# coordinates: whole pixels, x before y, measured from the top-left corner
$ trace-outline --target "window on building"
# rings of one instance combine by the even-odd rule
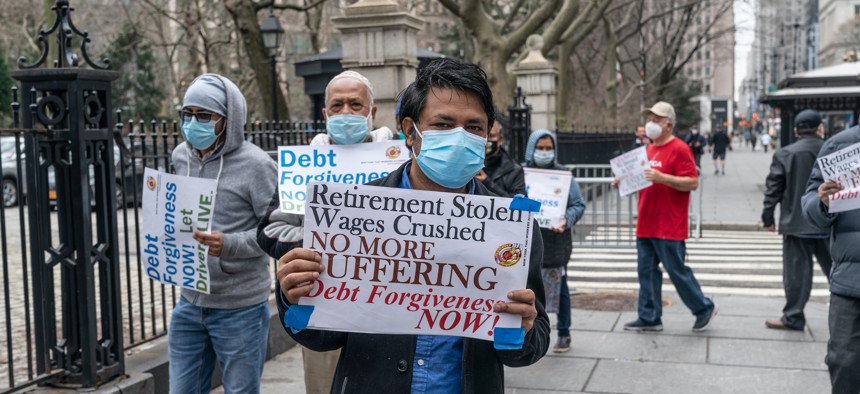
[[[706,52],[705,50],[705,59],[710,59],[711,57],[711,53],[708,49]]]
[[[702,59],[702,55],[701,51],[697,51],[696,54],[696,59]]]
[[[705,84],[704,87],[704,92],[706,93],[710,93],[710,84]]]
[[[855,17],[856,16],[860,15],[860,5],[855,5],[854,9],[855,13]]]
[[[708,65],[705,69],[705,75],[706,77],[711,75],[711,67],[709,66]]]

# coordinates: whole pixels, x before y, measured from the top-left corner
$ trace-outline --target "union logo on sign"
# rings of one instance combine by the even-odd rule
[[[522,245],[510,243],[506,243],[497,248],[495,255],[495,262],[501,266],[506,267],[510,267],[515,265],[522,259]]]
[[[392,146],[388,148],[387,149],[385,153],[387,158],[392,160],[396,159],[400,156],[401,152],[400,148],[397,146]]]
[[[157,183],[154,177],[150,176],[147,179],[146,184],[147,188],[151,191],[154,191],[157,185]]]

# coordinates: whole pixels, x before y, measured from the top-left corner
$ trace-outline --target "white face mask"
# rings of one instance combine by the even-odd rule
[[[649,121],[645,126],[646,132],[646,136],[652,140],[654,140],[660,137],[662,133],[662,127],[658,124],[654,122]]]

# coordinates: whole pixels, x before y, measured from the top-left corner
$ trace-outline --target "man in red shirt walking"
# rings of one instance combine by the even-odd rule
[[[687,145],[672,134],[675,118],[674,108],[666,102],[659,102],[642,113],[647,116],[646,135],[654,142],[646,148],[651,167],[646,172],[646,178],[654,184],[639,192],[638,219],[636,230],[637,239],[639,292],[638,320],[624,324],[624,329],[630,331],[662,331],[662,305],[661,300],[662,272],[658,263],[662,263],[683,302],[697,318],[692,329],[696,333],[707,330],[718,311],[718,306],[710,299],[705,297],[691,269],[685,265],[686,248],[685,243],[688,232],[688,209],[691,191],[698,187],[698,175],[693,156]]]

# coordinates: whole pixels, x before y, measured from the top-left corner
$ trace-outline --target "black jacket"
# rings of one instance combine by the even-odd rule
[[[411,335],[391,335],[351,333],[305,329],[297,333],[285,327],[288,334],[300,344],[314,351],[326,351],[342,349],[332,386],[331,393],[409,393],[411,389],[412,368],[417,336]],[[550,330],[548,317],[544,308],[545,296],[540,271],[543,246],[538,226],[535,221],[531,250],[531,256],[527,287],[535,292],[536,300],[535,305],[538,313],[533,327],[525,336],[523,348],[519,350],[495,350],[491,341],[464,338],[462,361],[462,394],[479,393],[495,394],[504,392],[504,366],[513,367],[527,366],[535,363],[544,356],[548,348]],[[404,173],[405,164],[386,177],[369,183],[369,185],[398,188]],[[476,181],[475,195],[494,195]],[[281,302],[277,302],[280,320],[282,324],[285,311]]]
[[[762,213],[762,223],[766,227],[774,224],[774,212],[776,205],[780,204],[779,234],[795,235],[819,233],[817,229],[804,218],[801,208],[801,199],[805,192],[807,183],[818,153],[824,143],[822,139],[814,135],[802,135],[799,140],[776,151],[773,156],[770,172],[766,179],[766,190],[764,198],[764,209]]]
[[[831,236],[830,252],[833,260],[830,289],[832,293],[847,297],[860,298],[860,236],[860,209],[835,213],[829,213],[827,207],[819,200],[817,188],[824,182],[822,172],[816,163],[812,171],[802,202],[803,215],[819,230],[830,232]],[[819,157],[824,156],[860,142],[860,127],[855,126],[837,134],[825,143],[819,153]]]
[[[731,142],[729,138],[726,133],[722,131],[717,131],[719,132],[715,132],[711,135],[709,143],[713,146],[714,152],[721,153],[725,153],[726,149],[730,146]]]
[[[499,156],[495,158],[491,158],[486,164],[484,170],[488,177],[482,182],[485,187],[497,196],[508,197],[512,197],[517,194],[521,194],[526,195],[526,188],[524,174],[521,166],[512,160],[505,150],[499,147]]]

